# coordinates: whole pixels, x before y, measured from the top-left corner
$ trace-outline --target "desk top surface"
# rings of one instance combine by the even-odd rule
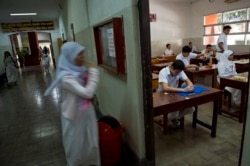
[[[168,66],[172,64],[172,62],[167,62],[169,63],[162,63],[154,64],[151,66],[163,67]]]
[[[180,96],[179,94],[175,93],[171,93],[157,92],[153,93],[153,107],[155,108],[171,104],[178,104],[184,101],[189,100],[195,101],[199,101],[199,98],[208,96],[212,94],[214,94],[219,97],[219,95],[216,95],[221,93],[221,90],[209,87],[202,85],[198,85],[204,87],[208,89],[208,91],[205,91],[199,94],[194,94],[187,97]],[[216,98],[211,98],[211,101],[215,99]]]
[[[195,68],[190,68],[185,70],[185,72],[198,72],[207,71],[216,70],[217,68],[217,66],[215,65],[211,65],[213,66],[202,66],[198,68],[198,70]]]
[[[248,74],[250,73],[246,72],[242,72],[244,73],[239,73],[235,76],[227,77],[223,78],[219,78],[222,80],[227,81],[234,81],[239,82],[248,83]]]

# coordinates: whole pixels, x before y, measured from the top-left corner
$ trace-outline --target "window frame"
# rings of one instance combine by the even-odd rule
[[[246,8],[237,9],[226,11],[215,13],[208,14],[203,16],[203,45],[206,45],[206,43],[204,43],[205,37],[213,36],[217,36],[221,34],[216,33],[212,34],[206,34],[206,27],[217,26],[221,26],[222,32],[223,30],[223,26],[228,25],[230,25],[240,23],[245,23],[245,32],[234,32],[236,33],[229,32],[231,33],[227,36],[236,35],[244,35],[244,42],[243,40],[244,45],[248,45],[245,43],[247,43],[246,38],[247,40],[247,35],[250,35],[250,18],[248,18],[248,16],[250,17],[250,7],[246,7]],[[239,21],[229,22],[224,22],[224,13],[237,10],[241,10],[244,9],[247,11],[247,15],[246,20],[242,21],[243,20]],[[215,14],[219,14],[221,13],[222,15],[222,23],[213,24],[205,25],[205,17],[211,15]]]

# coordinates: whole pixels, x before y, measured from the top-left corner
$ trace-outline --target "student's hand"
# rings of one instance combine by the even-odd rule
[[[85,65],[90,68],[96,68],[96,65],[92,62],[85,62]]]
[[[188,86],[184,89],[186,93],[187,92],[191,92],[195,89],[194,88],[193,86]]]

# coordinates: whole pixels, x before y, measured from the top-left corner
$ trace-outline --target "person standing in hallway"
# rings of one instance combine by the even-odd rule
[[[227,36],[230,32],[231,28],[231,26],[227,25],[223,27],[223,32],[219,37],[217,40],[216,49],[216,59],[219,60],[220,60],[220,57],[222,53],[226,50],[228,50],[227,40]]]
[[[46,73],[48,73],[49,72],[50,60],[49,54],[49,50],[45,45],[42,51],[42,64]]]
[[[6,73],[7,78],[8,82],[7,84],[8,88],[11,84],[17,84],[17,70],[15,66],[15,63],[9,51],[5,51],[4,54],[4,62]]]
[[[84,61],[84,53],[85,47],[75,42],[68,42],[63,44],[61,48],[61,54],[59,60],[58,67],[56,73],[56,78],[50,86],[45,92],[45,96],[50,94],[54,88],[60,85],[64,92],[64,96],[63,101],[61,108],[61,119],[62,125],[63,143],[67,161],[67,166],[89,166],[91,165],[100,166],[100,158],[97,121],[94,109],[92,104],[90,100],[94,95],[99,81],[99,73],[96,67],[92,63],[88,63]],[[88,66],[88,71],[87,69],[86,65]]]

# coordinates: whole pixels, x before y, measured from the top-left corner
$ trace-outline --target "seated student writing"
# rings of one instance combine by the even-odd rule
[[[199,54],[193,53],[192,54],[191,49],[189,46],[185,46],[182,48],[182,52],[181,53],[177,55],[176,59],[178,59],[182,61],[185,65],[186,70],[188,68],[196,68],[199,67],[195,64],[190,64],[190,59],[197,58],[199,58],[205,55],[203,54]]]
[[[162,69],[159,74],[159,81],[158,79],[159,84],[158,91],[161,92],[186,92],[192,92],[194,89],[193,83],[191,82],[183,71],[185,67],[184,63],[180,60],[175,60],[172,64],[172,65]],[[180,111],[174,112],[168,114],[168,119],[172,121],[176,127],[177,126],[179,125],[179,119],[183,117],[184,115],[195,112],[193,108],[189,108]],[[183,80],[186,85],[186,88],[180,88],[178,87],[179,83],[179,80]]]
[[[237,74],[234,62],[233,61],[233,51],[229,50],[227,50],[223,52],[220,57],[219,63],[217,64],[218,74],[217,78],[218,82],[220,82],[220,78],[223,77],[228,77],[237,75]],[[232,94],[232,104],[237,105],[235,106],[240,106],[241,100],[241,90],[229,87],[226,87],[224,88]]]
[[[176,55],[172,52],[174,51],[171,49],[171,44],[167,43],[169,44],[166,44],[166,49],[164,53],[164,56],[169,56]]]

